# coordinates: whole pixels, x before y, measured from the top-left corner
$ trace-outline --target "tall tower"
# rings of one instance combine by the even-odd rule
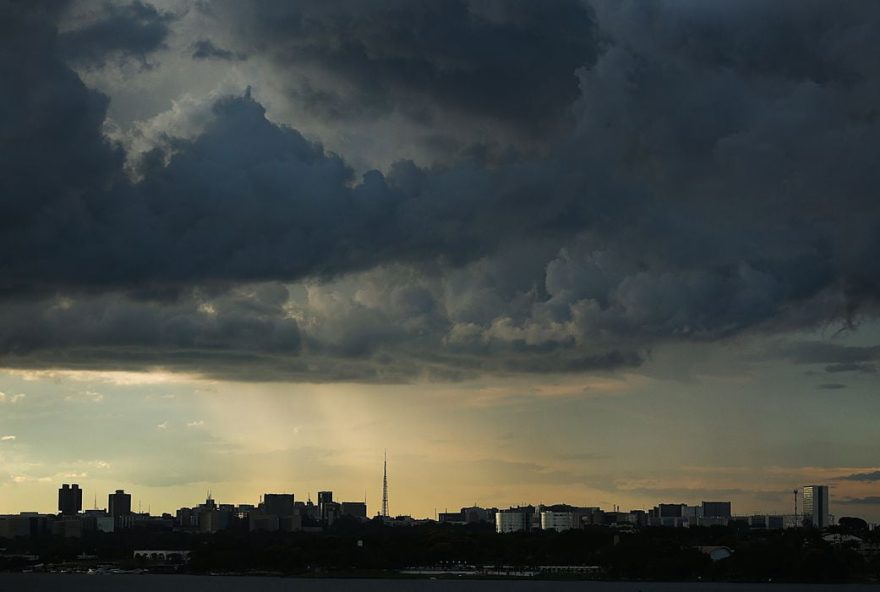
[[[387,469],[387,449],[385,452],[383,467],[383,490],[381,512],[381,517],[389,517],[388,502],[388,492]]]
[[[803,511],[805,520],[808,521],[810,526],[821,529],[831,525],[829,510],[829,503],[828,486],[822,485],[807,485],[802,487],[803,495]]]

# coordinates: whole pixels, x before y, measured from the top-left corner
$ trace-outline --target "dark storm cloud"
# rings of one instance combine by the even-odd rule
[[[107,141],[101,130],[108,102],[107,97],[86,88],[77,75],[67,67],[58,54],[56,30],[44,11],[29,4],[0,2],[0,45],[0,77],[4,82],[0,97],[0,136],[2,143],[0,162],[0,232],[3,236],[4,259],[0,284],[5,291],[16,280],[8,272],[13,265],[29,265],[59,240],[65,241],[63,230],[56,236],[57,231],[87,215],[84,195],[105,188],[121,173],[123,153]]]
[[[136,0],[130,4],[120,5],[107,2],[102,4],[91,20],[80,27],[64,32],[60,37],[60,43],[67,58],[77,63],[94,66],[103,66],[108,58],[115,56],[137,60],[141,65],[146,65],[148,55],[162,46],[169,32],[169,26],[175,18],[172,14],[159,11],[152,5]]]
[[[837,479],[850,481],[871,482],[880,481],[880,471],[872,471],[874,472],[861,473],[857,473],[846,476],[840,477]]]
[[[174,303],[148,303],[127,301],[108,296],[78,300],[63,298],[32,304],[6,305],[1,313],[3,330],[0,340],[0,351],[14,355],[26,355],[33,351],[47,349],[72,350],[80,346],[99,348],[187,349],[208,351],[229,349],[231,343],[248,351],[294,353],[300,348],[300,336],[295,322],[281,314],[287,293],[283,286],[264,286],[258,289],[234,291],[212,298],[198,291],[183,296]]]
[[[564,0],[550,3],[503,0],[491,2],[385,0],[371,3],[310,1],[293,3],[270,0],[247,3],[229,2],[208,4],[206,9],[219,18],[245,53],[262,53],[274,61],[282,76],[291,76],[291,92],[313,113],[330,117],[373,117],[377,113],[398,110],[414,118],[442,125],[443,114],[451,111],[477,117],[485,123],[502,123],[535,133],[544,133],[549,125],[559,123],[577,94],[576,68],[594,62],[598,49],[595,19],[588,5],[574,0]],[[300,66],[306,69],[305,74],[294,74]]]
[[[23,213],[5,219],[14,232],[0,240],[22,252],[41,251],[42,257],[12,259],[6,267],[5,291],[40,288],[42,283],[86,287],[139,285],[148,282],[235,281],[329,276],[386,262],[438,259],[457,264],[478,258],[523,231],[538,236],[552,231],[560,205],[535,202],[535,194],[563,173],[553,165],[512,165],[493,172],[468,163],[452,169],[425,171],[403,161],[385,175],[373,170],[357,181],[345,162],[290,129],[269,123],[261,106],[248,96],[224,99],[213,105],[213,120],[202,135],[191,141],[172,141],[173,152],[167,165],[159,154],[148,155],[139,171],[145,179],[135,184],[117,178],[112,187],[102,187],[94,175],[75,200],[66,198],[59,185],[46,190],[48,203],[41,209],[25,200]],[[97,131],[91,139],[95,152],[115,153]],[[75,216],[47,216],[47,209],[76,207]],[[107,174],[99,179],[105,185],[113,180],[110,158],[106,170],[87,171]],[[16,183],[26,171],[20,167],[10,170],[10,182]],[[506,204],[504,215],[495,214]]]
[[[825,384],[820,384],[818,388],[825,390],[838,390],[847,388],[847,385],[840,383],[823,383]]]
[[[244,54],[237,53],[230,50],[217,47],[210,39],[201,39],[194,43],[192,47],[193,51],[192,56],[195,59],[216,59],[232,61],[237,61],[247,59]]]
[[[470,156],[428,168],[403,159],[384,171],[355,175],[346,161],[289,127],[272,122],[250,93],[213,101],[200,133],[182,138],[167,129],[160,145],[136,160],[137,182],[124,175],[123,151],[101,134],[108,98],[87,88],[66,65],[71,46],[59,42],[51,14],[2,3],[0,136],[4,149],[0,158],[0,251],[0,284],[5,320],[0,327],[0,351],[6,365],[178,365],[215,374],[278,377],[394,381],[427,375],[449,379],[486,372],[584,372],[636,366],[664,341],[713,341],[748,331],[780,332],[877,314],[880,210],[877,203],[880,73],[868,50],[876,44],[880,8],[873,4],[731,3],[721,8],[657,2],[614,3],[597,11],[608,42],[600,48],[592,12],[575,3],[390,3],[368,11],[359,4],[212,4],[217,19],[235,17],[244,46],[229,49],[302,62],[334,83],[316,93],[340,92],[365,109],[429,109],[425,125],[446,126],[440,113],[463,113],[480,120],[553,129],[565,112],[573,123],[538,155],[513,152],[499,160]],[[864,370],[877,363],[878,348],[803,344],[781,354],[795,362]],[[267,308],[261,299],[239,294],[275,282],[305,283]],[[762,32],[752,39],[737,28],[755,22]],[[133,3],[113,15],[152,10]]]

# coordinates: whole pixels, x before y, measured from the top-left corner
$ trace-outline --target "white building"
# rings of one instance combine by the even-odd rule
[[[542,511],[540,515],[541,517],[541,526],[542,530],[554,530],[558,532],[569,530],[575,527],[575,514],[571,512]]]
[[[500,510],[496,515],[496,533],[508,533],[526,530],[529,525],[528,523],[530,516],[524,509],[511,508],[507,510]]]

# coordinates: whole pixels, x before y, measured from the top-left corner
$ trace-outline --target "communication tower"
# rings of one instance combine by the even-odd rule
[[[389,517],[388,502],[388,491],[387,468],[387,451],[385,451],[383,467],[383,490],[381,512],[381,517]]]

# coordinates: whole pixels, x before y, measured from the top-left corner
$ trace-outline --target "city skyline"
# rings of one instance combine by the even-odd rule
[[[834,506],[829,504],[829,486],[811,484],[797,487],[791,491],[795,497],[793,505],[786,509],[775,508],[769,511],[753,509],[731,513],[732,502],[706,502],[707,496],[703,495],[701,503],[705,512],[707,506],[714,512],[719,512],[719,508],[726,508],[723,515],[745,517],[762,515],[790,518],[799,516],[813,525],[822,528],[832,525],[841,517],[865,517],[846,512],[850,509],[845,498],[840,505],[841,512],[833,513]],[[97,493],[93,493],[93,508],[86,508],[83,503],[84,488],[78,483],[64,483],[58,491],[57,508],[59,515],[74,515],[85,510],[100,510],[114,517],[118,514],[139,514],[150,515],[150,510],[143,512],[141,499],[137,499],[137,511],[132,504],[132,493],[119,488],[107,494],[108,502],[103,508],[99,506]],[[309,503],[321,507],[325,501],[333,501],[333,491],[325,488],[317,490],[314,500],[310,490],[303,497],[294,490],[283,487],[273,492],[264,489],[259,496],[259,505],[264,504],[264,498],[290,498],[291,508],[295,499],[298,504]],[[441,512],[436,505],[431,515],[415,515],[411,513],[390,513],[388,509],[388,489],[387,450],[383,450],[383,472],[381,502],[377,511],[371,516],[387,518],[405,516],[420,519],[436,520],[448,512],[449,505],[445,504]],[[656,500],[638,507],[623,508],[618,504],[611,504],[611,512],[644,512],[652,506],[656,509],[657,505],[688,506],[694,499],[680,500],[666,499],[660,502]],[[524,507],[571,506],[567,501],[557,500],[550,503],[529,501],[506,505],[512,510]],[[356,502],[365,508],[366,517],[371,517],[366,489],[363,498]],[[247,502],[225,500],[221,503],[227,505],[258,506]],[[600,509],[604,511],[607,507],[590,504],[580,504],[575,507]],[[217,500],[210,489],[206,493],[206,503],[213,503]],[[486,507],[503,510],[504,504],[496,505],[489,503]],[[461,506],[462,513],[468,507],[479,508],[480,504],[474,502],[472,506]],[[32,509],[18,509],[19,514],[33,513]],[[173,513],[161,509],[156,515]],[[690,497],[699,496],[697,492],[692,492]],[[177,510],[188,507],[182,504]],[[39,512],[47,515],[52,512]],[[6,513],[11,516],[17,512]],[[343,506],[350,502],[341,502]],[[711,516],[722,516],[718,513]],[[114,501],[117,507],[114,511]]]
[[[383,457],[383,488],[381,509],[371,517],[367,501],[343,501],[330,490],[318,491],[315,501],[309,493],[305,501],[298,499],[295,492],[264,492],[256,503],[234,503],[214,497],[209,489],[202,504],[183,505],[172,512],[144,512],[139,502],[136,511],[132,505],[132,494],[119,489],[108,495],[107,507],[98,508],[96,495],[93,508],[83,508],[83,490],[78,483],[63,483],[58,490],[57,517],[60,524],[52,528],[64,536],[81,536],[84,531],[112,532],[137,527],[158,529],[209,532],[245,528],[251,531],[303,531],[316,532],[333,527],[337,520],[349,517],[362,524],[372,519],[379,520],[386,526],[416,526],[434,522],[449,524],[493,523],[497,534],[535,530],[554,530],[559,532],[591,526],[610,526],[632,530],[644,527],[668,527],[675,528],[728,526],[735,521],[751,528],[774,530],[803,527],[824,530],[839,524],[845,528],[860,520],[869,529],[879,527],[858,516],[835,516],[831,511],[828,486],[812,484],[793,490],[795,496],[793,512],[760,512],[744,513],[736,510],[731,501],[702,501],[697,504],[663,501],[641,508],[631,508],[573,505],[562,502],[551,504],[521,504],[504,507],[472,505],[450,513],[447,507],[431,516],[396,515],[388,512],[387,453]],[[18,513],[0,515],[6,522],[7,530],[22,531],[21,521],[37,517],[51,521],[54,514],[22,511]]]
[[[827,483],[835,513],[880,522],[880,255],[880,167],[880,73],[873,58],[880,48],[880,3],[627,0],[302,2],[166,0],[0,2],[0,419],[0,513],[54,508],[51,483],[90,483],[83,498],[123,488],[157,511],[170,511],[201,491],[241,502],[267,491],[317,492],[331,485],[344,498],[382,507],[383,453],[387,449],[390,512],[425,517],[444,507],[541,503],[638,508],[659,500],[728,499],[744,512],[789,512],[793,487]]]

